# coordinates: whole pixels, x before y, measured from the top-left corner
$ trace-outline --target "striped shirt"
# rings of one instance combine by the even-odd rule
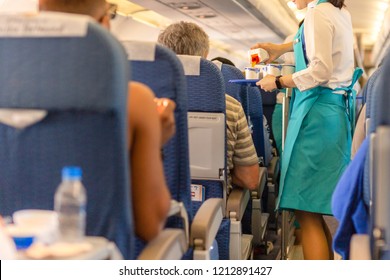
[[[253,165],[258,163],[258,159],[251,135],[248,126],[247,120],[242,107],[240,103],[235,99],[229,95],[225,95],[226,99],[226,113],[227,135],[227,156],[228,178],[228,187],[231,188],[231,177],[230,172],[234,167],[236,165],[244,166],[248,166]]]

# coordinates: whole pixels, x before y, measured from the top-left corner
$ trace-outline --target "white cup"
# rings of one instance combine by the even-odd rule
[[[14,224],[17,226],[35,233],[35,241],[41,242],[47,244],[53,243],[57,240],[58,236],[58,221],[57,212],[48,210],[26,209],[14,212],[13,217]]]
[[[277,76],[281,75],[281,65],[277,64],[267,64],[267,65],[263,67],[263,77],[267,76],[265,75],[270,75]]]
[[[245,78],[248,79],[260,79],[260,68],[254,67],[245,67]]]
[[[284,64],[282,65],[281,74],[282,76],[292,74],[295,72],[295,65],[291,64]]]

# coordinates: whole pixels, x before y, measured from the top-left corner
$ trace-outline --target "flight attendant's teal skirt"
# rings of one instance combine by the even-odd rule
[[[350,160],[351,134],[351,128],[346,110],[345,97],[342,95],[331,93],[321,94],[301,123],[301,127],[297,136],[289,159],[285,158],[286,153],[283,154],[283,161],[282,170],[286,173],[282,175],[284,181],[283,187],[279,208],[296,209],[306,211],[331,215],[331,198],[335,187],[340,177],[344,171]],[[289,122],[289,128],[296,121],[293,114]],[[288,130],[287,134],[286,147],[288,144]],[[287,160],[289,160],[288,168],[283,168],[286,167]]]
[[[319,87],[301,92],[295,88],[291,100],[290,115],[282,159],[282,167],[279,194],[276,209],[299,210],[331,215],[331,197],[339,179],[349,163],[352,138],[351,123],[354,123],[352,117],[353,113],[349,109],[353,107],[353,92],[352,87],[361,74],[361,70],[355,70],[351,85],[345,88],[332,89],[323,87]],[[296,72],[305,69],[306,65],[302,43],[303,24],[295,39],[294,49],[296,64]],[[341,90],[342,94],[335,93]]]

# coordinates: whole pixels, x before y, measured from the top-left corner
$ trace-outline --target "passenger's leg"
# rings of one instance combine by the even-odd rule
[[[302,211],[296,210],[295,214],[300,225],[302,234],[302,245],[304,257],[305,260],[329,260],[329,255],[328,244],[326,235],[324,231],[323,223],[323,219],[321,214]]]
[[[326,222],[322,216],[322,223],[323,227],[326,237],[328,245],[329,258],[330,260],[334,260],[334,253],[332,245],[332,236],[330,231],[326,223]]]

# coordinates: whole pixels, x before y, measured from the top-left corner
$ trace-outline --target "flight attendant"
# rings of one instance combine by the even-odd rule
[[[295,88],[291,99],[290,116],[285,145],[283,153],[281,180],[277,208],[294,211],[301,228],[304,259],[333,259],[332,237],[322,215],[332,215],[331,208],[331,197],[339,178],[342,174],[350,160],[351,140],[352,129],[354,122],[353,101],[356,93],[351,89],[362,73],[361,69],[354,70],[353,37],[351,18],[344,6],[344,0],[295,0],[298,9],[308,8],[304,23],[300,28],[293,41],[289,43],[278,45],[270,43],[256,44],[253,48],[263,48],[269,52],[270,58],[267,62],[271,62],[286,52],[294,51],[296,67],[296,71],[293,75],[277,76],[268,75],[257,83],[263,90],[269,91],[285,88]]]

